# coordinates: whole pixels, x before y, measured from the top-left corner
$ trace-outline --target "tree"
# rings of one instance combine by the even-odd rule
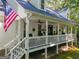
[[[79,0],[46,0],[46,7],[50,7],[54,10],[59,10],[64,7],[65,7],[69,8],[69,12],[68,17],[73,20],[77,20],[75,21],[79,22]]]

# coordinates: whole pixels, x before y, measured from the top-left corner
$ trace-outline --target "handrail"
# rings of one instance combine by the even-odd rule
[[[48,37],[55,37],[59,35],[57,35],[48,35]]]
[[[18,43],[17,44],[17,45],[12,48],[8,54],[8,55],[18,46],[25,40],[27,39],[25,37],[23,40]]]
[[[38,38],[42,38],[47,36],[36,36],[34,37],[29,37],[29,39]]]
[[[33,38],[42,38],[47,36],[36,36],[34,37],[29,37],[30,39]],[[46,37],[53,37],[58,35],[49,35]],[[58,36],[65,36],[66,34],[62,34],[60,35]],[[69,34],[67,34],[67,35],[71,35]]]
[[[12,49],[14,46],[13,47],[10,45],[13,44],[13,42],[15,42],[16,40],[19,41],[17,40],[20,37],[20,35],[17,35],[15,38],[17,37],[4,46],[4,49],[5,49],[5,55],[7,55],[8,54],[8,50],[6,49],[11,48]],[[11,47],[12,47],[12,48]],[[10,50],[9,51],[10,51]]]
[[[19,39],[20,35],[17,35],[16,38],[15,38],[7,44],[5,45],[4,46],[5,49],[8,45],[12,44],[13,41],[14,43],[15,39],[16,41],[18,37]]]

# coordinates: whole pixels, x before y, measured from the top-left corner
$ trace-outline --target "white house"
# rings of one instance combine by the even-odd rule
[[[72,20],[67,20],[69,19],[65,18],[58,13],[53,10],[50,7],[50,9],[45,6],[44,8],[45,3],[44,1],[46,0],[32,0],[29,2],[25,0],[26,1],[22,0],[15,0],[17,1],[12,0],[8,0],[9,3],[16,12],[17,10],[17,12],[19,15],[7,31],[8,32],[4,32],[3,29],[3,24],[2,27],[0,25],[0,47],[1,49],[5,49],[5,56],[9,56],[10,58],[11,59],[21,59],[21,58],[25,53],[25,58],[28,59],[29,59],[29,53],[31,53],[35,51],[42,50],[40,49],[45,49],[45,58],[47,59],[47,48],[55,46],[57,46],[56,54],[57,52],[58,54],[58,45],[63,43],[67,43],[66,44],[68,47],[68,43],[71,42],[72,42],[72,46],[74,41],[76,42],[77,41],[76,36],[76,23],[71,21]],[[3,20],[4,19],[0,19],[0,22],[3,22]],[[0,17],[0,18],[4,17],[2,16]],[[44,5],[41,4],[44,3]]]

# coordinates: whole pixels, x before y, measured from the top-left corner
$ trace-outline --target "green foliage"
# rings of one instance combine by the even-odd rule
[[[58,10],[64,7],[68,7],[70,11],[69,12],[68,17],[72,19],[73,20],[77,20],[75,21],[79,22],[79,0],[46,0],[46,6],[49,7],[50,7],[55,10]]]
[[[79,22],[79,0],[70,0],[70,6],[69,4],[70,8],[69,6],[70,10],[70,16],[68,16],[72,19],[77,20],[75,21]]]
[[[67,0],[46,0],[46,6],[50,7],[55,10],[58,9],[59,9],[65,6],[65,4]]]

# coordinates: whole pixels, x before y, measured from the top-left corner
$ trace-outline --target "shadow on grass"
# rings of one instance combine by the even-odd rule
[[[72,48],[68,48],[70,49],[66,52],[63,52],[50,58],[51,59],[79,59],[79,48],[73,47]]]

